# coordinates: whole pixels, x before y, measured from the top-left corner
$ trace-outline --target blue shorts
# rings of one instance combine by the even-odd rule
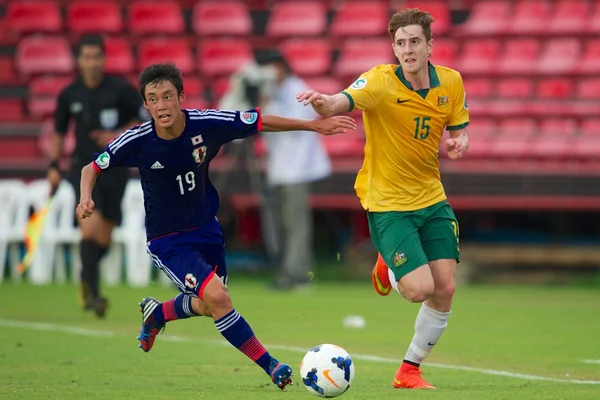
[[[148,244],[148,252],[155,266],[163,271],[177,286],[181,292],[201,299],[205,286],[212,278],[215,273],[227,287],[227,269],[225,261],[224,242],[222,236],[215,238],[213,234],[208,237],[207,232],[200,227],[192,230],[168,235],[151,240]]]

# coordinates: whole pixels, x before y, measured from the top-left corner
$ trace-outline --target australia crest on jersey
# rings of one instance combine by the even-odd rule
[[[445,96],[438,96],[437,101],[437,106],[441,108],[446,106],[449,105],[449,96],[443,95]]]
[[[207,146],[202,146],[194,149],[192,153],[195,162],[199,165],[200,165],[205,161],[207,150]]]

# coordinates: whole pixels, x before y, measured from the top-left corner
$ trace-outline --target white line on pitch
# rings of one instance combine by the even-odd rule
[[[91,329],[82,327],[45,323],[40,323],[14,320],[0,319],[0,326],[25,329],[29,330],[58,332],[82,336],[105,337],[110,337],[125,336],[124,334],[110,331]],[[596,385],[600,384],[600,381],[586,380],[564,379],[534,375],[517,373],[507,371],[478,368],[458,365],[433,363],[424,363],[429,367],[465,371],[528,380],[546,381],[563,383]],[[181,336],[165,335],[161,335],[159,340],[175,342],[198,342],[211,343],[230,346],[230,344],[223,340],[211,340],[195,339]],[[351,353],[352,357],[358,360],[362,360],[380,363],[387,363],[400,364],[403,360],[377,356]],[[272,349],[304,353],[308,350],[300,347],[268,344],[264,346],[270,349]],[[600,360],[583,360],[584,362],[589,361],[600,364]]]
[[[600,359],[586,359],[582,360],[583,363],[590,364],[600,364]]]

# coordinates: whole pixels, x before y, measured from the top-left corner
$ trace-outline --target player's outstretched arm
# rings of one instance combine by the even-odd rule
[[[302,102],[305,106],[310,104],[316,112],[320,115],[328,117],[337,114],[348,112],[350,108],[350,102],[347,96],[341,93],[333,95],[325,95],[313,90],[308,90],[297,93],[296,97],[298,102]]]
[[[281,117],[274,115],[262,115],[262,131],[267,132],[292,131],[314,131],[324,135],[332,135],[340,133],[344,133],[348,130],[352,130],[356,129],[356,125],[355,120],[347,116],[337,116],[320,120],[306,120]]]
[[[446,150],[449,158],[454,160],[459,159],[467,152],[469,145],[468,137],[466,132],[466,128],[458,130],[450,130],[450,138],[446,140],[445,145]]]
[[[95,203],[92,199],[92,191],[94,187],[98,173],[92,162],[82,168],[80,187],[80,201],[76,209],[76,213],[79,218],[84,219],[91,216],[95,207]]]

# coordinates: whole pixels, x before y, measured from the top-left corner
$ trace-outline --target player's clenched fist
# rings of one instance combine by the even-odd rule
[[[91,199],[83,199],[78,205],[76,209],[76,213],[79,218],[84,219],[85,219],[91,216],[93,212],[95,207],[95,202]]]
[[[459,138],[448,138],[445,143],[445,148],[447,152],[449,158],[454,160],[457,159],[462,158],[463,154],[465,150],[462,140]]]
[[[345,116],[336,116],[329,118],[325,119],[315,122],[315,131],[323,135],[332,135],[340,133],[344,133],[348,130],[352,130],[356,129],[356,125],[355,121],[351,117]]]

